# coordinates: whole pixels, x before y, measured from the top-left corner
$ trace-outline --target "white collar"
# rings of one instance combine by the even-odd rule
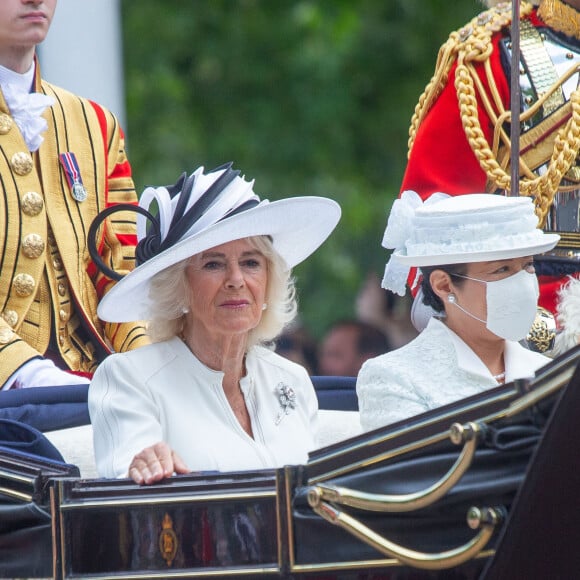
[[[517,342],[506,340],[504,342],[504,361],[506,373],[505,382],[510,382],[516,379],[534,376],[534,372],[538,366],[538,354],[528,350]],[[429,322],[429,326],[444,328],[447,332],[456,353],[458,366],[459,368],[468,372],[482,376],[496,382],[493,376],[487,367],[476,354],[455,332],[450,329],[440,320],[433,317]]]
[[[15,92],[22,93],[30,93],[32,90],[35,72],[35,64],[34,61],[28,71],[24,73],[18,73],[1,65],[0,66],[0,86],[3,87],[9,84]]]
[[[447,332],[456,353],[457,359],[457,363],[459,368],[468,372],[482,376],[496,382],[491,373],[487,367],[476,354],[459,336],[440,320],[433,317],[429,322],[429,326],[433,325],[442,327]]]
[[[43,134],[48,127],[46,119],[42,116],[46,108],[52,106],[55,102],[53,98],[41,93],[31,92],[35,71],[35,62],[25,74],[17,73],[0,65],[0,85],[6,104],[30,151],[35,152],[43,142]]]

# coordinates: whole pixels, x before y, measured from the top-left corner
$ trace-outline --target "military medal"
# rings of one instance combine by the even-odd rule
[[[72,189],[73,196],[77,201],[81,202],[85,200],[87,196],[87,192],[83,184],[79,181],[75,181],[73,184]]]
[[[59,155],[60,162],[65,172],[66,177],[73,196],[76,201],[81,202],[85,201],[88,194],[81,177],[78,163],[75,154],[72,152],[64,152]]]

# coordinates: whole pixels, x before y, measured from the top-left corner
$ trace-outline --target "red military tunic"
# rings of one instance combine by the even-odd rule
[[[481,152],[476,153],[469,139],[461,117],[456,78],[458,63],[456,59],[451,66],[446,80],[442,78],[441,89],[432,94],[432,101],[423,107],[422,118],[415,122],[416,129],[409,153],[408,163],[400,190],[414,190],[424,199],[436,192],[442,192],[454,195],[481,192],[493,193],[501,190],[489,178],[480,162]],[[471,63],[481,84],[481,91],[477,90],[476,82],[477,114],[482,135],[491,147],[494,139],[494,123],[482,100],[482,94],[492,103],[491,107],[496,115],[509,110],[510,104],[509,80],[501,60],[500,42],[508,34],[511,17],[511,6],[507,4],[482,13],[463,29],[452,34],[448,43],[441,48],[438,66],[443,58],[446,47],[469,42],[470,31],[476,27],[493,29],[489,35],[488,45],[491,49],[485,58]],[[539,304],[554,312],[557,292],[564,280],[559,276],[540,276],[541,295]],[[545,26],[539,17],[536,9],[524,4],[522,8],[522,18],[529,21],[534,27]],[[500,102],[494,107],[494,98]],[[427,89],[422,99],[429,93]]]

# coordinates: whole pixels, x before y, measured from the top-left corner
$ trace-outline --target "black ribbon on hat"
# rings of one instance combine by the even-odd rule
[[[215,200],[234,179],[239,176],[240,171],[232,169],[233,162],[229,162],[212,170],[207,175],[226,169],[223,173],[200,197],[189,209],[185,211],[195,184],[195,173],[188,177],[187,173],[183,173],[175,184],[166,187],[171,199],[178,195],[179,196],[165,240],[161,240],[161,228],[159,219],[147,210],[137,205],[127,204],[117,204],[101,211],[94,219],[89,229],[87,244],[89,253],[97,268],[111,279],[118,281],[124,276],[113,270],[103,261],[98,251],[96,238],[98,229],[105,219],[114,213],[122,211],[132,211],[142,214],[150,221],[150,225],[145,236],[137,245],[135,253],[137,266],[168,249],[181,240],[194,223],[198,221]],[[255,200],[249,200],[222,217],[219,221],[242,212],[258,205],[259,201]]]

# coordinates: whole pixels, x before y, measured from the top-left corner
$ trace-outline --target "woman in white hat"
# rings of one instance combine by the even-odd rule
[[[366,431],[399,421],[516,379],[533,376],[534,371],[551,360],[518,344],[528,334],[537,312],[538,284],[533,265],[533,256],[553,248],[560,237],[555,234],[546,234],[538,228],[532,199],[524,197],[506,197],[488,194],[474,194],[452,197],[437,193],[423,204],[416,193],[408,191],[394,203],[382,244],[394,251],[384,273],[383,287],[403,295],[410,267],[419,267],[422,275],[423,303],[435,313],[419,336],[402,348],[367,361],[358,375],[357,384],[361,424]]]
[[[146,320],[153,343],[128,353],[110,355],[99,367],[89,389],[89,408],[93,428],[97,470],[102,477],[130,477],[139,484],[149,484],[177,473],[208,470],[227,471],[267,468],[306,462],[308,451],[316,447],[317,399],[306,369],[283,358],[266,347],[296,315],[295,291],[290,269],[311,254],[327,238],[340,219],[340,208],[333,200],[317,197],[296,197],[270,203],[253,193],[253,186],[227,165],[204,174],[202,167],[170,188],[146,188],[139,203],[137,267],[111,289],[99,306],[99,316],[106,321]],[[89,236],[91,240],[108,213],[105,209]],[[155,200],[159,216],[153,217],[147,210]],[[146,215],[154,226],[145,231]],[[109,275],[115,274],[101,264]]]

